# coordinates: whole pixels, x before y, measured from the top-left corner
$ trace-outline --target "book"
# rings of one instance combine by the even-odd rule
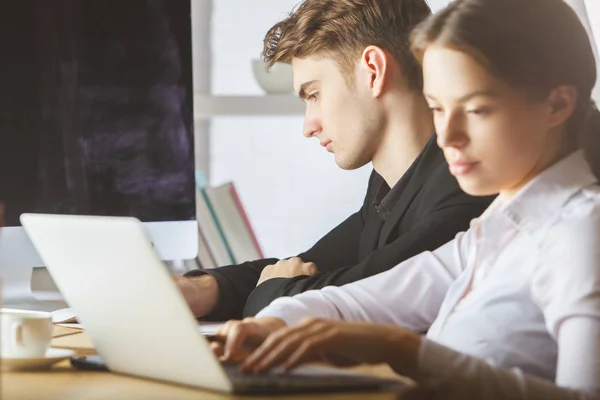
[[[218,266],[212,254],[200,227],[200,224],[198,224],[198,254],[197,258],[198,266],[202,269],[210,269],[214,268]]]
[[[233,198],[242,217],[256,249],[260,259],[265,258],[263,253],[259,242],[253,229],[248,216],[239,196],[235,185],[231,182],[230,188]]]
[[[260,246],[236,189],[232,181],[215,187],[206,187],[204,190],[216,218],[222,230],[224,238],[230,249],[235,263],[239,263],[264,258]]]
[[[217,266],[229,265],[235,262],[232,253],[228,245],[218,220],[206,194],[205,188],[201,188],[197,187],[196,196],[196,203],[197,219],[199,227],[199,232],[205,241],[207,246],[214,261]]]

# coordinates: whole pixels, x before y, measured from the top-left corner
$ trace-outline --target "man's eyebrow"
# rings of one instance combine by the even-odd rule
[[[298,94],[298,98],[299,96],[303,100],[307,98],[307,92],[314,86],[319,82],[315,80],[312,80],[301,84]]]
[[[498,95],[497,93],[491,90],[480,90],[482,91],[477,91],[470,93],[467,94],[457,99],[457,102],[465,102],[473,98],[481,96],[484,97],[497,97]],[[436,100],[435,97],[427,93],[423,93],[425,97],[431,100]]]

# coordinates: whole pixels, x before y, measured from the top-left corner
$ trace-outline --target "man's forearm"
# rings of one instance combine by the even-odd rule
[[[218,301],[219,291],[218,284],[215,278],[209,274],[196,277],[184,277],[178,278],[178,285],[195,317],[202,317],[213,311]]]
[[[201,316],[208,321],[223,321],[231,319],[242,319],[242,311],[248,297],[256,285],[262,270],[267,265],[276,263],[279,259],[263,259],[236,265],[225,266],[208,270],[193,270],[185,273],[183,277],[190,278],[198,278],[209,275],[215,280],[208,283],[208,291],[215,296],[207,299],[211,304],[199,304],[193,307],[199,311],[211,310]],[[210,291],[214,282],[217,290]]]

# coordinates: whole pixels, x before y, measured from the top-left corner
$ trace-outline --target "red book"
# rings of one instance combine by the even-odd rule
[[[240,263],[264,258],[259,243],[250,223],[249,219],[240,199],[233,183],[229,182],[219,186],[205,188],[205,193],[208,198],[216,220],[221,228],[224,240],[227,244],[231,252],[235,263]]]
[[[242,217],[258,253],[260,258],[264,258],[262,250],[251,224],[244,207],[238,194],[233,181],[230,185],[230,190],[232,194],[234,200]]]

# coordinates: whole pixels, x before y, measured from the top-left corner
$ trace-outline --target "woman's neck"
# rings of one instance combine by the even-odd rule
[[[499,197],[504,204],[512,198],[524,187],[531,181],[547,169],[572,153],[577,149],[572,146],[566,145],[565,139],[566,135],[565,132],[557,132],[556,135],[549,135],[549,137],[555,137],[556,139],[547,141],[544,150],[535,164],[524,176],[517,184],[500,191]]]

